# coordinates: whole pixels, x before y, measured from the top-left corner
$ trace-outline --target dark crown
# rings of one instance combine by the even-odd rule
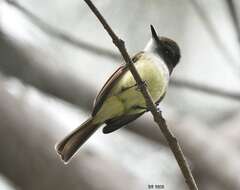
[[[180,53],[180,49],[177,43],[174,41],[168,38],[164,37],[159,37],[156,32],[153,26],[151,25],[150,24],[152,34],[152,38],[154,39],[156,45],[156,49],[155,50],[159,55],[165,62],[169,70],[170,74],[171,74],[173,69],[177,64],[179,61],[181,56]]]
[[[171,73],[173,69],[177,64],[179,61],[181,56],[180,51],[180,49],[177,43],[174,41],[168,38],[164,37],[159,37],[159,40],[157,44],[157,51],[164,60],[166,63],[170,72]]]

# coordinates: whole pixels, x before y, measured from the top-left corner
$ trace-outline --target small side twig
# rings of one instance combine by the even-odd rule
[[[145,99],[148,108],[151,112],[154,118],[154,120],[158,125],[167,140],[170,147],[176,159],[184,177],[187,184],[190,190],[196,190],[198,189],[189,167],[186,160],[181,148],[176,138],[171,132],[168,128],[164,119],[160,111],[158,111],[147,88],[146,87],[144,82],[141,78],[132,61],[129,55],[126,50],[124,41],[117,36],[108,24],[104,18],[95,6],[91,1],[92,0],[84,0],[95,15],[99,20],[105,29],[111,37],[113,42],[117,48],[118,48],[134,78],[139,88]]]
[[[214,43],[221,53],[221,54],[226,61],[226,63],[228,63],[232,70],[234,74],[240,75],[239,74],[239,65],[237,61],[233,57],[231,53],[227,47],[226,46],[224,42],[221,38],[218,32],[215,28],[210,19],[207,12],[204,9],[201,4],[201,1],[195,0],[189,0],[190,5],[191,4],[195,11],[198,15],[201,20]]]
[[[23,6],[20,2],[13,0],[5,0],[5,2],[19,10],[24,15],[36,26],[42,31],[52,37],[60,40],[71,45],[81,49],[89,51],[101,56],[106,56],[114,60],[119,60],[119,55],[114,52],[102,47],[95,45],[91,44],[62,31],[59,29],[49,24],[33,13],[28,9]]]
[[[201,92],[206,94],[215,95],[216,95],[223,98],[228,98],[232,100],[240,101],[240,93],[238,92],[230,92],[227,90],[222,89],[214,87],[213,87],[206,85],[195,82],[182,79],[175,79],[177,78],[170,80],[170,85],[171,83],[172,87],[180,88],[184,88],[190,90]]]
[[[234,0],[226,0],[226,3],[228,7],[230,13],[231,19],[232,17],[233,24],[235,28],[236,33],[238,38],[238,42],[240,42],[240,25],[238,20],[238,16],[236,6]]]

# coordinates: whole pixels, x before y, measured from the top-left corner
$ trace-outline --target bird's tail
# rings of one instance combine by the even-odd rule
[[[62,160],[66,163],[70,160],[69,159],[73,157],[73,156],[77,151],[93,133],[97,130],[100,125],[101,124],[93,124],[93,118],[91,118],[86,121],[79,127],[75,130],[69,135],[63,139],[60,143],[56,144],[55,148],[57,152],[60,156]]]

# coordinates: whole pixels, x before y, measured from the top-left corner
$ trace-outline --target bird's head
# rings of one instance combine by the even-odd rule
[[[177,43],[174,41],[168,38],[164,37],[159,37],[156,32],[153,26],[151,24],[151,29],[152,37],[151,41],[149,43],[146,48],[147,50],[159,55],[165,62],[168,68],[170,73],[171,73],[174,68],[178,63],[180,59],[181,55],[180,53],[180,49]]]

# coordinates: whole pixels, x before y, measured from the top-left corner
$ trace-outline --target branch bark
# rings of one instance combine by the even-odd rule
[[[226,3],[228,7],[233,23],[233,24],[235,28],[236,33],[239,43],[240,41],[240,25],[237,12],[236,5],[234,1],[235,0],[226,0]]]
[[[240,172],[240,165],[239,161],[240,155],[238,150],[234,144],[230,141],[217,133],[195,119],[193,118],[186,117],[177,119],[173,122],[170,122],[170,126],[174,126],[174,131],[179,138],[181,143],[185,137],[190,136],[192,138],[185,139],[183,143],[184,150],[186,150],[187,155],[189,155],[192,160],[197,160],[196,170],[199,171],[201,170],[206,176],[210,175],[213,179],[217,179],[219,184],[227,189],[237,190],[240,189],[240,179],[237,173]]]
[[[238,172],[240,172],[240,165],[238,161],[240,157],[239,150],[239,146],[240,142],[238,137],[238,143],[233,142],[233,137],[231,140],[227,138],[220,132],[224,131],[216,131],[211,129],[202,122],[190,116],[185,117],[175,112],[175,110],[168,112],[168,124],[174,132],[182,146],[184,151],[186,155],[190,160],[194,168],[194,173],[200,186],[201,179],[199,177],[198,173],[204,173],[205,177],[214,182],[215,181],[223,187],[223,189],[227,189],[236,190],[240,189],[240,179],[236,177]],[[151,117],[147,114],[131,124],[132,125],[127,128],[147,138],[161,143],[162,144],[164,143],[162,135],[160,136],[157,129],[148,127],[151,123]],[[225,131],[230,127],[230,131],[233,130],[230,126],[236,125],[236,129],[234,131],[236,136],[240,137],[240,131],[238,126],[239,120],[235,119],[237,120],[233,123],[231,122],[225,126]]]
[[[169,130],[163,117],[160,111],[158,111],[146,86],[144,82],[141,78],[132,61],[125,47],[124,41],[119,38],[114,32],[109,25],[95,6],[90,0],[84,0],[95,15],[99,20],[105,29],[111,37],[113,42],[117,48],[118,48],[124,59],[126,64],[131,72],[141,92],[145,99],[148,108],[151,112],[153,116],[154,120],[158,125],[165,137],[176,159],[184,177],[187,184],[190,190],[196,190],[198,189],[195,181],[193,177],[184,155],[180,146],[177,140],[170,130]]]

